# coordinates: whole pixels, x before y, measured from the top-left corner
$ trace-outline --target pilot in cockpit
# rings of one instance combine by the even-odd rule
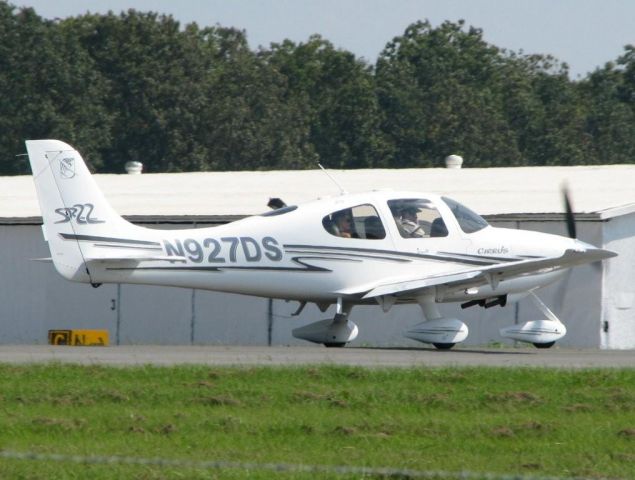
[[[334,213],[332,217],[335,230],[335,234],[341,237],[346,238],[358,238],[353,229],[352,220],[352,214],[350,209],[344,209]]]
[[[417,207],[413,205],[409,205],[400,210],[399,226],[402,231],[406,233],[406,236],[413,237],[421,237],[425,236],[425,233],[419,224],[417,215],[419,211]]]

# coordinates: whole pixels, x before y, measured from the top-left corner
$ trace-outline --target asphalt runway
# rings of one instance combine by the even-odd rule
[[[57,362],[90,365],[113,365],[118,366],[141,365],[155,365],[164,366],[190,364],[211,365],[271,366],[276,365],[348,365],[368,367],[403,367],[424,366],[435,367],[468,366],[512,367],[517,366],[563,368],[635,368],[635,350],[608,350],[555,348],[547,350],[539,350],[531,348],[504,349],[496,348],[463,348],[447,351],[440,351],[430,348],[327,348],[319,346],[273,346],[151,346],[147,345],[96,347],[83,347],[34,345],[1,345],[0,350],[0,363],[25,364]]]

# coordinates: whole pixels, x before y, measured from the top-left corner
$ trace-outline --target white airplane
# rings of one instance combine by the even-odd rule
[[[98,286],[104,282],[175,286],[299,301],[298,315],[307,303],[315,303],[323,311],[335,303],[336,316],[292,330],[295,337],[330,346],[342,346],[356,338],[359,327],[348,318],[354,305],[377,304],[386,312],[396,304],[415,303],[421,307],[425,320],[404,332],[404,336],[445,349],[465,340],[469,329],[460,319],[443,317],[436,304],[459,301],[463,307],[505,305],[529,295],[547,318],[503,328],[500,335],[547,349],[566,334],[565,326],[538,298],[534,291],[561,278],[569,268],[610,258],[617,255],[572,238],[529,231],[494,228],[478,215],[450,198],[423,193],[378,191],[342,195],[295,206],[286,206],[224,225],[208,228],[173,230],[146,229],[127,222],[113,210],[91,176],[80,154],[66,143],[56,140],[25,141],[43,219],[43,230],[56,270],[66,279]],[[567,200],[568,223],[571,237],[576,237],[572,212]]]

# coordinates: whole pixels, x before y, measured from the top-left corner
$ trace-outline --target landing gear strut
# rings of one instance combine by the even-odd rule
[[[293,330],[292,333],[294,337],[317,343],[321,343],[328,347],[343,347],[349,342],[355,339],[358,334],[358,328],[356,324],[348,319],[351,310],[353,305],[344,303],[339,297],[336,308],[336,313],[333,319],[329,319],[321,320]]]

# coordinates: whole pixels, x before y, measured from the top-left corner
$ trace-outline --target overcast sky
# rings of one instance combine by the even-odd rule
[[[408,25],[419,19],[429,19],[435,27],[445,20],[466,20],[467,24],[483,29],[485,40],[499,47],[529,53],[550,54],[569,65],[572,78],[584,75],[621,55],[625,44],[635,44],[635,0],[178,0],[8,0],[16,6],[32,6],[41,17],[62,18],[90,12],[97,13],[133,9],[170,14],[183,23],[195,21],[201,26],[222,25],[246,30],[250,44],[254,48],[289,38],[297,42],[304,41],[313,33],[318,33],[339,47],[348,50],[373,63],[387,42],[402,33]]]

